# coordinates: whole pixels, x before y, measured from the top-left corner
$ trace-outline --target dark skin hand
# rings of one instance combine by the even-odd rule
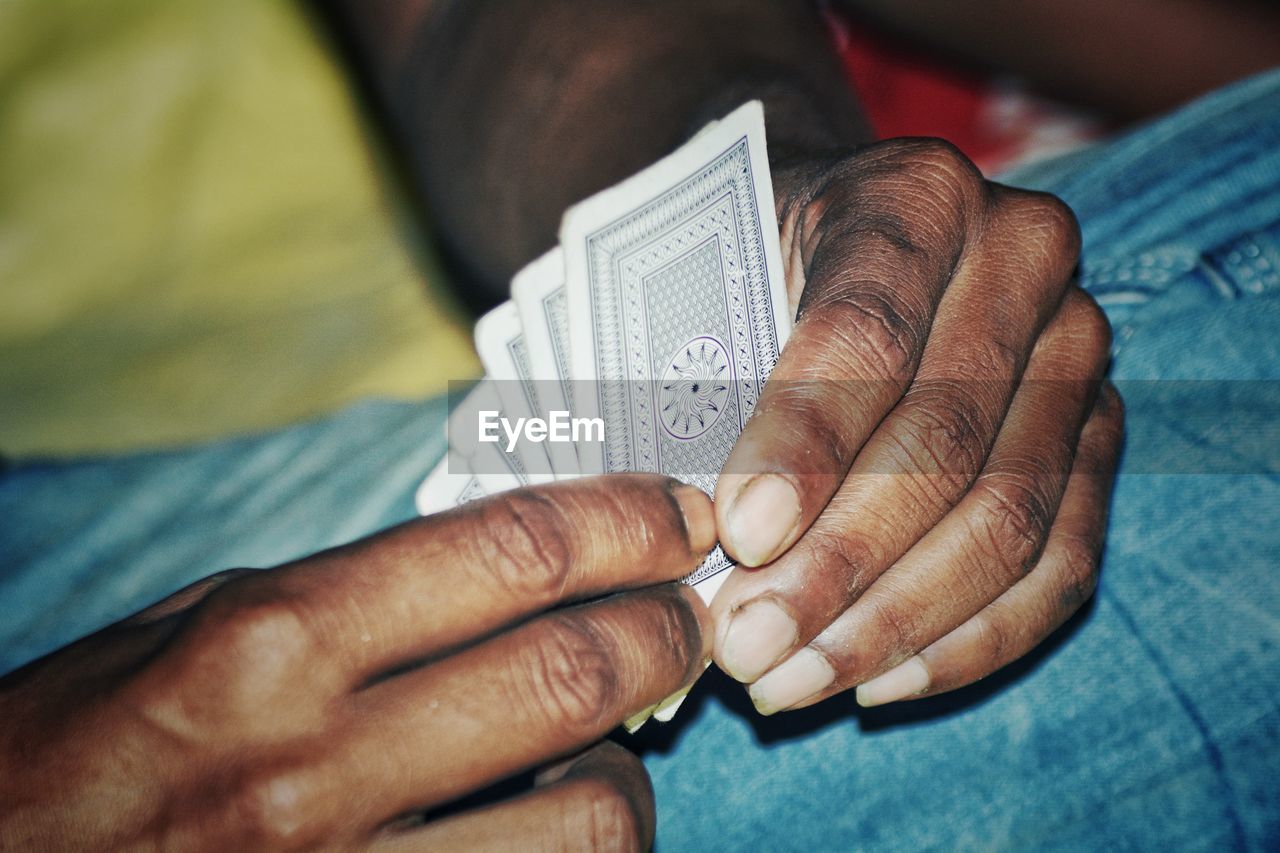
[[[1109,325],[1095,303],[1071,282],[1079,238],[1070,210],[1051,196],[1022,192],[985,181],[957,151],[937,142],[898,140],[776,171],[784,253],[791,298],[800,304],[796,328],[715,490],[723,544],[749,571],[736,571],[716,597],[717,660],[728,673],[747,684],[761,713],[803,707],[854,685],[864,705],[947,691],[979,679],[1028,651],[1085,602],[1094,590],[1110,482],[1122,433],[1122,406],[1109,385],[1099,394],[1110,343]]]
[[[641,763],[618,746],[594,744],[626,717],[676,692],[701,673],[711,648],[706,609],[687,587],[669,582],[694,568],[715,540],[711,502],[698,490],[653,475],[630,475],[518,491],[423,520],[270,571],[226,573],[197,584],[142,612],[0,680],[0,849],[506,849],[519,837],[521,849],[645,849],[654,836],[652,791]],[[423,822],[414,815],[547,761],[533,790],[511,800]]]
[[[1096,579],[1111,477],[1122,434],[1122,407],[1113,389],[1103,388],[1110,334],[1100,309],[1072,282],[1080,237],[1072,212],[1057,199],[989,183],[955,148],[938,141],[896,139],[871,145],[816,9],[804,4],[749,0],[648,0],[644,3],[508,0],[487,4],[418,5],[412,14],[395,3],[347,4],[425,194],[439,213],[443,238],[496,293],[520,264],[552,244],[560,214],[571,203],[641,168],[709,121],[752,97],[764,101],[789,296],[799,315],[792,338],[715,491],[722,543],[742,564],[714,601],[717,663],[751,688],[756,705],[766,713],[804,705],[857,685],[866,704],[946,691],[979,679],[1034,647],[1089,597]]]
[[[0,846],[241,848],[482,846],[643,848],[653,836],[652,800],[639,763],[612,747],[588,748],[621,720],[688,685],[709,654],[747,683],[764,712],[808,704],[855,685],[867,704],[952,689],[981,677],[1031,648],[1086,599],[1094,585],[1122,419],[1117,396],[1102,381],[1109,335],[1097,307],[1070,281],[1079,242],[1074,220],[1060,201],[991,184],[945,143],[902,139],[871,145],[816,12],[807,5],[750,0],[496,0],[484,3],[330,0],[354,29],[444,241],[495,297],[518,267],[551,244],[563,208],[648,164],[706,123],[752,97],[765,102],[789,296],[799,313],[793,337],[717,489],[717,504],[659,478],[629,475],[520,491],[269,571],[217,577],[7,677],[0,688]],[[744,563],[707,613],[686,590],[672,585],[716,539],[716,515],[724,546]],[[415,824],[412,816],[549,760],[535,791],[498,805]],[[750,488],[770,484],[768,524],[752,524]],[[744,658],[733,628],[764,605],[775,609],[750,631]],[[578,606],[562,606],[620,589],[633,591]]]

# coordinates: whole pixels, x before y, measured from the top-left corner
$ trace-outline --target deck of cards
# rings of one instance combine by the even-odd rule
[[[624,471],[661,472],[712,493],[720,470],[754,408],[791,329],[760,102],[751,102],[704,129],[681,148],[622,183],[573,206],[563,215],[558,247],[528,265],[513,279],[511,299],[482,317],[475,329],[476,347],[487,376],[461,399],[452,401],[447,429],[449,452],[418,490],[416,507],[423,516],[508,489],[562,479]],[[686,580],[709,602],[733,564],[719,547]],[[663,721],[674,714],[678,699],[653,713]]]

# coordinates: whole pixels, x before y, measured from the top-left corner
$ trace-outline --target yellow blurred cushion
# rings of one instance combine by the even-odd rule
[[[177,444],[281,425],[368,396],[422,397],[478,370],[463,317],[383,170],[339,62],[299,3],[280,0],[8,0],[0,4],[0,450],[7,454],[64,454]]]

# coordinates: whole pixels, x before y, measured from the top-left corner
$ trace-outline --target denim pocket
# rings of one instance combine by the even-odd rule
[[[1203,252],[1186,245],[1170,244],[1134,254],[1083,260],[1080,285],[1098,301],[1112,323],[1114,334],[1113,356],[1122,350],[1138,328],[1163,323],[1195,324],[1197,313],[1210,309],[1213,305],[1280,292],[1280,220],[1270,226],[1234,238],[1220,246]]]

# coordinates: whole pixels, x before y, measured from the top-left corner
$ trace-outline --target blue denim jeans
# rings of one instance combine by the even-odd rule
[[[1055,192],[1075,207],[1084,227],[1083,283],[1107,309],[1116,330],[1113,374],[1128,398],[1129,428],[1098,594],[1083,612],[1034,654],[973,687],[929,700],[862,711],[845,695],[808,710],[765,719],[754,715],[741,688],[711,671],[670,726],[647,726],[630,744],[643,752],[657,791],[660,849],[1186,848],[1276,849],[1280,839],[1280,439],[1280,72],[1226,89],[1122,138],[1005,180]],[[8,670],[223,567],[276,563],[362,535],[412,515],[411,491],[443,451],[444,400],[415,404],[372,402],[284,432],[174,452],[12,467],[0,476],[0,672]]]

